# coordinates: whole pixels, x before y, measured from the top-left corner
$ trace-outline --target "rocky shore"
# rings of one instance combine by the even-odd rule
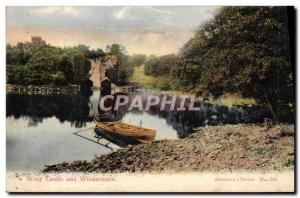
[[[225,125],[223,126],[209,126],[201,128],[197,131],[184,139],[154,141],[153,143],[126,147],[109,154],[97,157],[91,161],[82,161],[64,162],[60,164],[46,166],[43,172],[101,172],[105,173],[132,172],[160,172],[164,171],[173,172],[202,171],[223,171],[246,170],[292,170],[294,167],[294,125],[277,125],[271,126],[249,125]]]

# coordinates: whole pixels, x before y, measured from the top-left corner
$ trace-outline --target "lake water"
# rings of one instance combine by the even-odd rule
[[[78,94],[70,96],[49,96],[7,95],[6,131],[7,155],[7,170],[12,171],[40,171],[46,165],[75,160],[91,160],[96,155],[106,154],[119,147],[103,139],[99,142],[104,145],[109,145],[110,148],[96,144],[74,135],[72,133],[78,130],[94,126],[93,121],[93,115],[97,112],[99,100],[99,91],[94,91],[91,96],[86,96]],[[205,125],[250,122],[258,121],[261,116],[257,116],[251,117],[245,107],[229,107],[206,103],[200,104],[201,110],[196,112],[179,112],[161,111],[156,108],[152,108],[147,112],[142,111],[126,112],[118,112],[118,116],[126,122],[134,124],[153,129],[157,131],[156,140],[163,139],[169,139],[184,138],[196,128]],[[91,130],[81,134],[92,139],[94,135]]]

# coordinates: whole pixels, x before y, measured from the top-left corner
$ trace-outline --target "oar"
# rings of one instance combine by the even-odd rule
[[[81,132],[90,130],[96,128],[95,126],[91,127],[90,127],[83,129],[78,130],[73,132],[75,134]]]
[[[105,145],[96,141],[81,135],[77,134],[78,133],[73,133],[73,134],[78,136],[87,140],[95,143],[108,148],[112,150],[113,152],[113,148],[107,145]]]

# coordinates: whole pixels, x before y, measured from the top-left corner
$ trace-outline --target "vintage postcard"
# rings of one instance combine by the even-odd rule
[[[275,6],[69,6],[6,6],[6,191],[11,192],[208,192],[295,192],[295,81],[295,7]]]

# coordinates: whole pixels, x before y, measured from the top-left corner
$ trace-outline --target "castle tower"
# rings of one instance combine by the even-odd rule
[[[32,36],[31,38],[32,42],[31,43],[34,48],[38,48],[42,47],[46,45],[46,42],[43,40],[42,39],[40,36]]]

